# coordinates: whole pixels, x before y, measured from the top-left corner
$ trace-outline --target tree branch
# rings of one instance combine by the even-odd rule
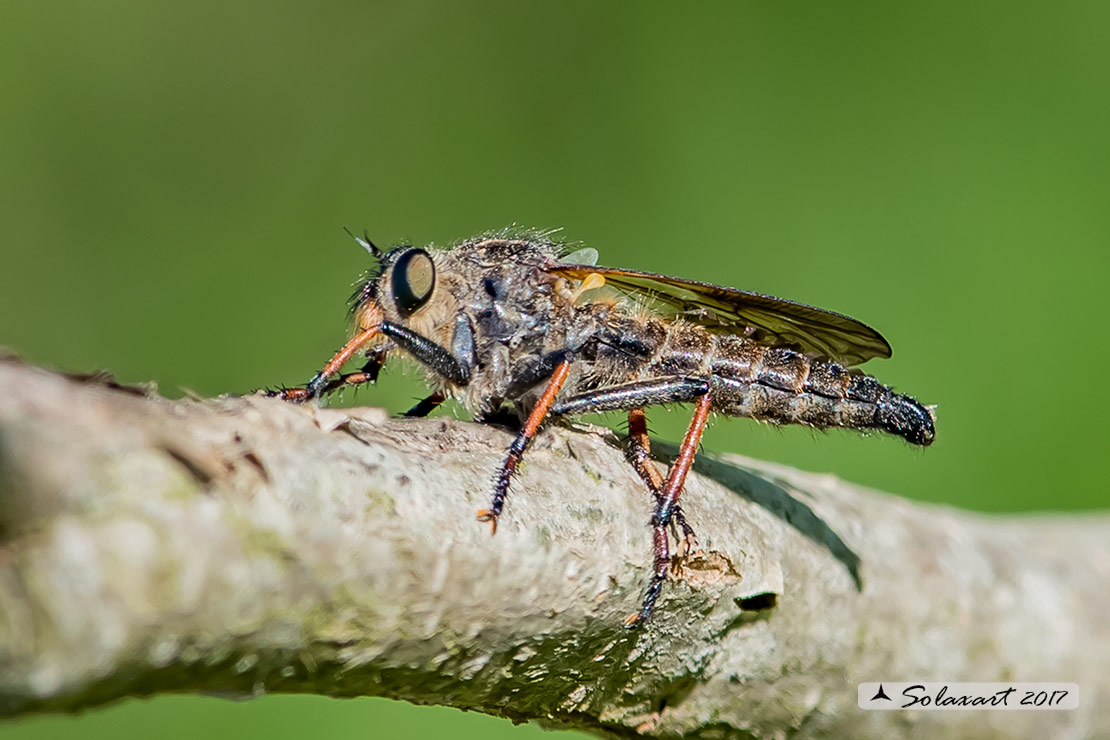
[[[635,610],[650,571],[649,496],[609,433],[555,428],[540,435],[516,481],[496,537],[475,521],[510,437],[498,428],[452,420],[392,420],[380,409],[317,410],[256,397],[174,401],[64,377],[9,361],[0,363],[0,716],[66,710],[160,692],[310,692],[334,696],[377,695],[469,709],[614,737],[888,737],[908,734],[957,738],[1110,735],[1110,517],[991,517],[912,503],[820,476],[732,456],[700,460],[682,502],[703,548],[679,561],[653,620],[637,633],[622,630],[622,619]],[[856,683],[875,680],[1073,681],[1081,685],[1081,709],[1069,712],[863,712],[856,707]]]

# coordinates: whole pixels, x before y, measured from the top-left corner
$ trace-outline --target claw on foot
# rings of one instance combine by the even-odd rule
[[[480,509],[477,513],[477,520],[481,522],[489,522],[491,526],[491,535],[496,534],[497,526],[497,519],[498,515],[491,510],[487,509]]]
[[[692,535],[687,535],[678,541],[675,554],[680,559],[684,558],[691,553],[697,551],[698,545],[696,537]]]
[[[263,392],[264,397],[277,398],[281,400],[296,403],[302,403],[308,400],[308,394],[305,388],[301,387],[289,388],[267,389]]]

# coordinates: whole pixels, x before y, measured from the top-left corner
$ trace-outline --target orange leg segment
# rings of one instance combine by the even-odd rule
[[[682,491],[687,474],[691,468],[708,420],[711,403],[710,395],[706,394],[698,399],[694,414],[680,448],[678,457],[673,462],[660,494],[661,500],[657,506],[655,518],[661,525],[669,524],[679,497]]]
[[[641,478],[653,493],[658,496],[665,480],[652,463],[646,415],[642,408],[628,410],[629,460]]]
[[[627,457],[634,468],[651,491],[655,500],[659,500],[664,482],[663,477],[653,463],[651,457],[651,445],[648,431],[646,415],[642,408],[635,408],[628,411],[628,446]],[[674,522],[682,532],[683,536],[682,546],[689,549],[696,545],[696,537],[693,529],[687,522],[680,507],[676,503],[673,515]]]
[[[524,452],[538,431],[566,380],[569,375],[570,361],[563,361],[557,365],[541,396],[531,411],[527,420],[510,447],[505,461],[497,478],[493,497],[489,508],[478,510],[477,515],[478,521],[487,521],[491,523],[491,534],[496,532],[497,518],[501,513],[509,485]]]
[[[320,395],[327,394],[348,387],[354,387],[375,382],[375,374],[363,371],[341,375],[333,380],[326,383],[319,391]],[[297,387],[293,388],[286,388],[275,391],[268,391],[266,395],[295,403],[301,403],[310,399],[309,390],[305,387]]]
[[[625,626],[630,629],[638,626],[648,619],[668,574],[670,563],[670,551],[666,528],[677,512],[678,501],[688,473],[691,468],[708,420],[711,403],[710,394],[699,397],[694,413],[680,448],[678,456],[673,462],[657,498],[655,512],[652,518],[654,554],[654,572],[640,610],[625,621]]]
[[[319,397],[328,385],[329,378],[336,373],[361,349],[381,332],[383,316],[380,308],[375,305],[365,307],[361,314],[360,326],[362,330],[344,345],[323,368],[309,382],[305,388],[305,396],[303,400]]]

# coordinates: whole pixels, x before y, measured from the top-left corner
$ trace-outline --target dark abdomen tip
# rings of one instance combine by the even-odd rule
[[[881,426],[885,431],[902,437],[912,444],[928,447],[935,439],[934,415],[931,410],[911,397],[893,393],[887,400],[880,402],[878,418]]]

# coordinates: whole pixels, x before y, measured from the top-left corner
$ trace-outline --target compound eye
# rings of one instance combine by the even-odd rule
[[[399,311],[406,316],[411,314],[426,303],[432,294],[435,282],[435,267],[430,255],[422,249],[412,249],[401,254],[394,265],[392,272],[392,292]]]

